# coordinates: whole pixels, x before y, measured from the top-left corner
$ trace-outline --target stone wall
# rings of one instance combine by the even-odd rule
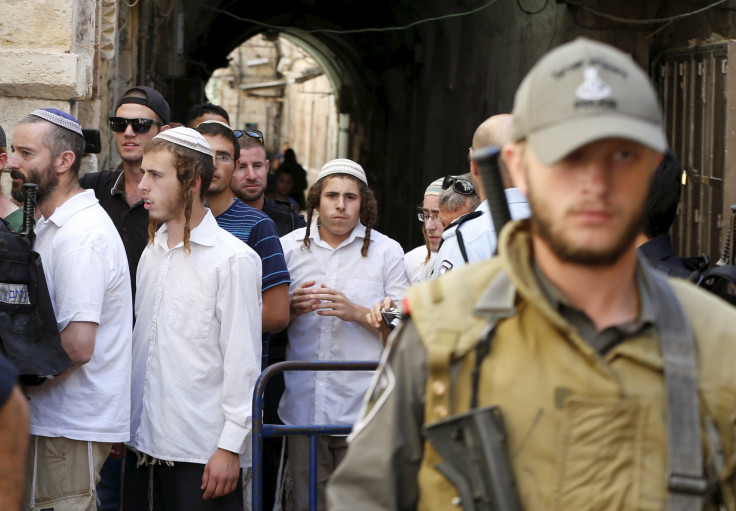
[[[106,62],[115,57],[114,47],[117,18],[117,0],[0,0],[0,76],[0,123],[5,131],[10,145],[14,127],[20,119],[35,109],[51,107],[69,112],[77,117],[85,128],[99,128],[102,117],[101,106],[106,99],[107,87],[100,87],[101,70]],[[84,157],[83,172],[97,168],[97,158],[93,155]],[[3,181],[4,189],[9,183],[5,176]]]

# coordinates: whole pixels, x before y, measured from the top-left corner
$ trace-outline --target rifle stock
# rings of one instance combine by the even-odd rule
[[[511,464],[507,452],[507,439],[500,408],[493,406],[483,408],[475,408],[465,413],[425,426],[424,430],[427,437],[444,461],[435,467],[456,487],[460,496],[462,508],[466,511],[517,511],[522,509]]]

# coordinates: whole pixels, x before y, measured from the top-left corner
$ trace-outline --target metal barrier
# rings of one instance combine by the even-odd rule
[[[258,379],[254,390],[252,410],[252,466],[253,470],[252,481],[252,511],[262,511],[263,499],[262,491],[263,479],[263,438],[290,435],[309,435],[309,511],[317,511],[317,436],[322,435],[345,435],[351,433],[352,425],[287,425],[263,424],[264,392],[269,379],[276,374],[286,371],[334,371],[357,370],[375,370],[379,362],[367,361],[331,361],[327,362],[313,361],[293,361],[274,364],[262,372]]]

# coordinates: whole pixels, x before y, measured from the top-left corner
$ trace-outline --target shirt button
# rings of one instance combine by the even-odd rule
[[[442,405],[439,405],[434,408],[434,413],[436,418],[441,419],[445,419],[448,415],[448,411],[446,407]]]
[[[447,387],[445,383],[444,382],[439,380],[435,380],[432,384],[431,387],[432,391],[435,396],[439,397],[443,396],[446,392],[447,391]]]

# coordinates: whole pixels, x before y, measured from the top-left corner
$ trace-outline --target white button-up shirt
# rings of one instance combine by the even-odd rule
[[[261,343],[261,261],[252,249],[218,226],[208,209],[203,221],[190,233],[190,254],[185,253],[182,243],[169,250],[166,225],[160,228],[153,243],[144,250],[137,270],[136,323],[133,334],[133,380],[132,391],[131,446],[158,459],[205,464],[218,447],[241,455],[241,467],[250,465],[251,404],[254,385],[260,371]]]
[[[361,255],[365,234],[365,227],[359,223],[345,241],[335,250],[320,238],[317,223],[313,222],[310,232],[311,245],[309,251],[302,247],[306,228],[298,229],[281,238],[288,269],[291,275],[290,294],[303,282],[314,280],[316,288],[322,284],[343,292],[353,303],[370,308],[388,295],[397,303],[402,299],[409,284],[403,267],[403,250],[397,242],[374,230],[371,231],[371,242],[366,258]],[[300,372],[285,372],[286,388],[279,407],[279,415],[285,424],[297,425],[310,424],[353,424],[357,419],[364,395],[370,383],[373,371],[342,371]],[[316,361],[379,360],[383,348],[379,338],[354,322],[345,321],[336,317],[320,316],[315,311],[294,318],[288,328],[289,343],[286,354],[287,360]]]
[[[113,223],[98,202],[93,191],[89,190],[73,196],[56,209],[49,218],[39,220],[36,230],[37,237],[34,248],[41,256],[45,275],[59,330],[64,330],[70,322],[90,322],[98,324],[93,355],[87,364],[68,370],[59,380],[49,380],[40,386],[28,388],[31,417],[31,434],[47,437],[63,437],[77,440],[103,442],[123,442],[129,440],[132,306],[129,273],[125,249]]]
[[[466,264],[461,252],[456,234],[457,228],[462,232],[463,240],[469,262],[481,261],[490,259],[496,251],[497,237],[491,216],[489,203],[486,199],[475,209],[483,213],[479,216],[469,220],[458,226],[450,226],[442,233],[443,241],[434,262],[434,267],[431,273],[431,278],[436,278],[450,270],[460,267]],[[530,211],[527,199],[517,188],[507,188],[505,193],[512,221],[530,217]]]

